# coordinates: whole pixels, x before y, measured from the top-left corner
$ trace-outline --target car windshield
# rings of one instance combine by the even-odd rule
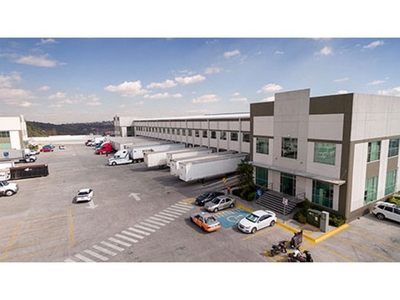
[[[84,192],[79,192],[78,195],[83,196],[89,195],[88,194],[88,192],[86,191],[82,191]]]
[[[219,204],[221,200],[222,199],[216,198],[214,198],[211,202],[215,204]]]
[[[10,184],[6,181],[2,181],[2,185],[5,186],[9,185]]]
[[[251,214],[249,215],[245,218],[251,222],[256,223],[259,218],[259,217],[253,214]]]
[[[208,217],[207,219],[206,217],[205,223],[208,224],[215,222],[217,220],[213,217]]]

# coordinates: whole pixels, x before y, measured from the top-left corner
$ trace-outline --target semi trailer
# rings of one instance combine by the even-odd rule
[[[247,159],[248,155],[241,153],[236,153],[238,154],[225,155],[208,159],[200,160],[196,160],[185,162],[181,162],[179,167],[180,171],[179,178],[186,182],[197,180],[202,180],[213,177],[224,176],[233,173],[237,170],[238,165],[243,161]]]
[[[167,156],[169,153],[173,153],[174,151],[178,151],[185,150],[185,144],[179,144],[173,144],[176,145],[175,147],[167,150],[155,151],[146,151],[144,154],[144,161],[148,168],[149,167],[154,167],[158,166],[159,168],[163,167],[167,165]]]
[[[171,163],[172,160],[176,160],[198,155],[203,154],[210,154],[214,151],[212,149],[204,147],[190,147],[192,148],[187,148],[179,150],[173,151],[167,153],[166,162],[167,166],[170,167]]]
[[[31,154],[31,150],[29,149],[1,149],[0,154],[0,160],[5,161],[23,162],[29,163],[30,162],[35,162],[37,158],[36,157],[35,155]]]

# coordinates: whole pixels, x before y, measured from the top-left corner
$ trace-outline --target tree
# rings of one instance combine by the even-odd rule
[[[253,174],[253,168],[252,164],[247,161],[242,161],[239,165],[238,163],[237,171],[239,175],[239,186],[241,189],[248,188],[255,188],[255,186]]]

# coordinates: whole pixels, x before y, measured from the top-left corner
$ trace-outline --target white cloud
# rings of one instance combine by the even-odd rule
[[[279,91],[283,88],[279,85],[273,84],[268,84],[264,86],[259,90],[258,89],[257,93],[274,93]]]
[[[153,99],[157,99],[174,98],[181,98],[182,96],[183,95],[179,93],[177,94],[161,93],[157,93],[159,94],[147,95],[145,95],[144,98]]]
[[[380,41],[375,41],[370,43],[370,44],[363,46],[363,49],[373,49],[379,46],[384,45],[384,43],[381,39]]]
[[[67,93],[58,92],[54,94],[53,94],[48,97],[48,99],[52,100],[57,99],[63,99],[67,97]]]
[[[275,101],[275,97],[274,96],[270,96],[270,97],[265,98],[260,101],[261,102],[270,102]]]
[[[86,96],[88,97],[83,96],[85,99],[86,97],[88,101],[89,100],[86,104],[86,105],[91,106],[99,106],[103,104],[100,102],[99,101],[100,98],[96,95],[95,94],[91,94],[91,95]]]
[[[105,91],[114,92],[121,94],[124,97],[133,97],[139,95],[146,94],[147,92],[146,90],[142,89],[141,83],[140,81],[130,82],[125,81],[125,82],[121,84],[116,86],[114,85],[110,85],[104,88]]]
[[[204,73],[207,74],[212,74],[219,73],[221,72],[221,68],[217,67],[209,67],[205,69]]]
[[[28,98],[32,98],[31,92],[23,89],[2,88],[0,88],[0,89],[0,99],[6,100],[7,102],[8,103],[14,105],[18,105],[20,100],[24,100]]]
[[[320,55],[329,55],[333,53],[333,51],[331,47],[326,46],[322,48],[319,52]]]
[[[379,89],[378,94],[382,95],[395,96],[400,96],[400,86],[398,87],[397,87],[390,89],[384,90],[380,90]]]
[[[276,52],[275,50],[275,55],[282,55],[285,53],[283,51],[277,50]]]
[[[370,85],[378,85],[383,83],[386,81],[380,80],[375,80],[367,84]]]
[[[236,98],[231,98],[230,101],[233,102],[246,102],[249,100],[245,97],[238,97]]]
[[[57,65],[57,61],[47,59],[48,54],[45,55],[39,56],[32,56],[32,55],[20,57],[20,58],[16,60],[17,63],[41,67],[54,67]]]
[[[197,104],[209,103],[216,102],[220,101],[216,94],[206,94],[192,100],[192,103]]]
[[[50,87],[48,86],[43,86],[38,89],[40,91],[45,91],[50,90]]]
[[[231,57],[240,55],[240,51],[236,49],[236,50],[226,52],[222,55],[226,58],[231,58]]]
[[[334,82],[338,83],[343,82],[349,80],[349,78],[347,77],[343,78],[339,78],[334,80]]]
[[[349,92],[346,90],[340,90],[336,93],[339,94],[346,94]]]
[[[12,72],[11,75],[6,75],[8,76],[2,75],[0,75],[0,89],[1,87],[5,88],[9,88],[13,87],[14,84],[20,82],[21,80],[20,74],[16,72]]]
[[[39,43],[36,44],[40,45],[47,44],[52,44],[56,43],[56,40],[52,38],[49,38],[45,39],[41,39]]]
[[[168,88],[175,87],[177,84],[172,80],[165,80],[164,82],[156,83],[157,82],[149,83],[151,84],[147,85],[147,88],[151,89],[154,88]]]
[[[176,76],[175,81],[183,85],[186,85],[195,83],[203,81],[206,79],[204,76],[200,75],[197,75],[193,76],[181,77],[177,77]]]

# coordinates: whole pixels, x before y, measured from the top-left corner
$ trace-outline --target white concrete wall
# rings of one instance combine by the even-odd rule
[[[256,136],[273,136],[274,134],[274,118],[273,116],[261,117],[263,116],[258,116],[253,118],[253,135]]]
[[[351,181],[352,179],[352,185],[350,201],[351,201],[350,206],[350,211],[353,211],[364,206],[364,197],[366,176],[368,144],[366,143],[362,143],[354,145],[354,160],[355,162],[353,166],[352,176]]]
[[[309,115],[308,136],[311,139],[317,139],[338,141],[342,141],[343,137],[343,130],[344,114],[335,114],[329,115],[326,114],[322,115]]]

